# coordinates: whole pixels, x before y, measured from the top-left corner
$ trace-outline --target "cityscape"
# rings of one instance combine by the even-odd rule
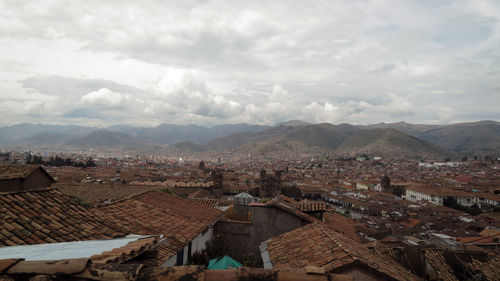
[[[249,280],[304,281],[500,281],[500,4],[493,0],[464,1],[250,1],[42,1],[0,1],[0,281],[116,280],[215,281]]]

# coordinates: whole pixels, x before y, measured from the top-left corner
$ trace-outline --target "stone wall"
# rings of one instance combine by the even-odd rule
[[[243,261],[245,255],[253,254],[258,264],[262,264],[259,247],[260,243],[271,238],[300,227],[308,223],[300,218],[278,208],[271,206],[248,206],[250,221],[240,221],[228,219],[222,219],[218,221],[215,227],[215,234],[225,237],[229,245],[229,255],[239,261]]]

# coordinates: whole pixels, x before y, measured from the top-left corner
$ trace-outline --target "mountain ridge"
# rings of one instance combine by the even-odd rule
[[[327,123],[311,124],[298,120],[292,120],[275,126],[254,125],[245,123],[216,125],[211,127],[200,126],[192,124],[188,125],[164,124],[153,127],[139,127],[124,125],[111,126],[107,128],[89,127],[70,125],[65,126],[23,123],[5,127],[0,127],[0,145],[8,148],[25,147],[42,147],[48,149],[52,146],[64,144],[72,147],[85,146],[85,142],[77,142],[81,139],[96,131],[106,131],[110,134],[115,133],[121,133],[126,135],[113,135],[108,143],[104,142],[104,146],[112,146],[133,148],[135,143],[139,147],[161,145],[170,145],[183,151],[222,151],[226,150],[243,151],[254,151],[250,147],[258,148],[262,151],[273,151],[272,147],[284,151],[296,149],[305,151],[321,149],[338,153],[344,153],[349,146],[353,150],[359,150],[363,147],[368,150],[372,150],[376,147],[384,147],[383,142],[391,143],[392,139],[405,139],[410,151],[412,146],[418,146],[428,152],[435,150],[437,154],[443,154],[435,149],[436,148],[463,155],[489,154],[500,155],[500,122],[489,120],[442,125],[413,124],[404,122],[386,123],[381,123],[369,125],[353,125],[344,123],[336,125]],[[373,129],[394,129],[412,138],[406,138],[393,132],[384,138],[378,139],[371,132],[374,141],[380,144],[367,144],[354,147],[342,143],[354,134]],[[432,147],[425,144],[417,144],[413,138],[430,143]],[[175,143],[185,143],[175,147]],[[356,142],[351,137],[351,142]],[[92,143],[90,139],[86,143]]]

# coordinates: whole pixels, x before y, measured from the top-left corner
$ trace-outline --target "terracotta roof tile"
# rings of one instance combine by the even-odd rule
[[[286,270],[299,269],[308,266],[316,266],[321,267],[330,272],[337,272],[348,266],[353,266],[359,264],[370,268],[381,274],[397,280],[421,280],[397,263],[381,256],[373,252],[362,245],[327,227],[322,222],[315,222],[302,227],[275,237],[266,242],[271,261],[274,270]]]
[[[185,199],[160,191],[150,191],[118,202],[97,207],[95,211],[99,216],[108,218],[116,224],[132,233],[144,235],[161,234],[165,235],[166,243],[160,244],[158,248],[158,253],[160,262],[164,261],[180,250],[199,234],[215,221],[222,211],[198,203],[191,200]]]
[[[228,200],[216,199],[210,199],[192,198],[188,198],[201,204],[215,208],[218,207],[227,207],[232,205],[233,204],[232,202]]]
[[[437,274],[438,276],[438,280],[445,281],[458,281],[453,270],[448,264],[442,254],[442,250],[438,249],[425,249],[425,256],[427,260]]]
[[[60,183],[56,183],[51,186],[61,191],[60,192],[70,196],[82,199],[84,202],[92,204],[107,202],[107,201],[111,202],[119,200],[142,193],[153,190],[158,190],[165,187],[160,186],[140,185],[107,184],[82,184]]]
[[[126,236],[125,232],[114,224],[98,216],[86,209],[74,203],[71,199],[55,190],[49,189],[36,191],[0,194],[0,224],[3,228],[0,232],[0,246],[5,246],[46,243],[51,243],[59,241],[64,242],[79,240],[102,239]],[[16,208],[17,202],[24,201],[22,208]]]
[[[55,182],[54,178],[41,166],[39,165],[16,165],[4,164],[0,164],[0,180],[8,179],[12,179],[25,178],[36,170],[39,169],[43,172],[42,173],[46,174],[52,182]]]

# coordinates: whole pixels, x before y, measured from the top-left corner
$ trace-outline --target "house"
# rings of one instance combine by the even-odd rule
[[[48,189],[23,192],[0,193],[0,223],[1,227],[0,236],[0,247],[8,246],[38,244],[114,238],[122,237],[128,234],[128,233],[113,223],[90,211],[77,203],[67,196],[54,189]]]
[[[427,201],[437,205],[443,205],[445,198],[452,198],[460,205],[469,207],[475,205],[481,208],[500,208],[500,195],[483,193],[470,193],[462,191],[453,190],[449,188],[442,187],[420,186],[411,186],[406,188],[406,193],[403,197],[404,199],[415,202],[422,201]]]
[[[280,234],[296,229],[315,220],[316,219],[294,208],[276,200],[271,200],[265,203],[251,203],[247,205],[243,205],[235,204],[233,208],[227,210],[215,226],[215,233],[227,239],[229,250],[229,255],[237,260],[244,260],[246,256],[252,255],[257,259],[257,263],[261,264],[259,246],[261,242]]]
[[[276,198],[279,202],[296,209],[304,213],[314,217],[323,222],[323,213],[327,210],[326,203],[322,201],[312,201],[305,199],[299,202],[296,201],[284,195],[280,195]]]
[[[214,208],[204,205],[192,200],[181,198],[164,191],[149,191],[132,196],[119,201],[101,205],[94,208],[94,212],[101,217],[108,219],[120,227],[134,234],[145,235],[163,234],[167,242],[158,246],[158,264],[162,266],[187,265],[188,257],[198,251],[205,249],[207,243],[213,236],[213,227],[223,212]]]
[[[41,166],[37,165],[0,165],[0,192],[16,192],[47,188],[53,183],[55,183],[55,179]]]
[[[275,270],[285,270],[305,268],[309,266],[315,266],[320,268],[329,273],[350,275],[356,280],[404,280],[411,281],[422,280],[408,271],[398,263],[389,258],[382,256],[360,244],[329,228],[320,222],[312,223],[262,242],[260,247],[262,258],[264,262],[264,268]]]

